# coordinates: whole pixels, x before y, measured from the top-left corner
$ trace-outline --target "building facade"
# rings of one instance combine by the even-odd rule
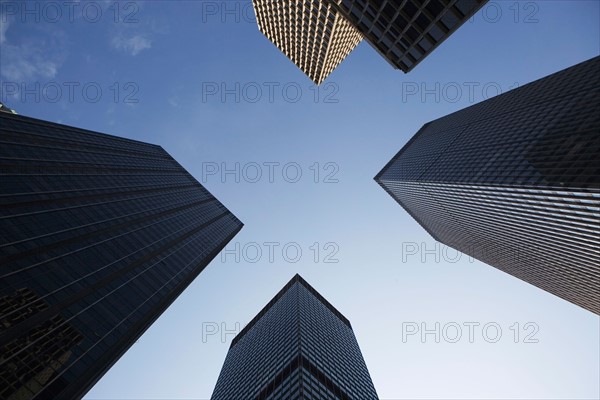
[[[340,16],[329,0],[253,0],[253,4],[259,29],[270,41],[274,44],[316,84],[320,85],[362,40],[362,35],[344,18]]]
[[[294,400],[298,399],[333,400],[369,400],[378,398],[349,321],[301,277],[297,274],[233,340],[229,350],[212,396],[212,400],[249,399],[254,400]]]
[[[428,1],[412,0],[330,0],[336,8],[390,64],[404,72],[410,71],[444,41],[485,4],[488,0],[432,0]]]
[[[413,218],[437,240],[542,289],[600,315],[600,248],[597,241],[600,236],[600,148],[600,56],[572,67],[426,124],[417,133],[383,169],[375,179]]]
[[[161,147],[21,116],[0,111],[0,283],[0,399],[66,399],[81,398],[167,308],[241,228],[243,224],[204,188]]]
[[[322,83],[328,76],[364,38],[395,68],[409,72],[480,9],[488,0],[432,0],[428,1],[410,0],[252,0],[260,31],[272,42],[316,84]]]

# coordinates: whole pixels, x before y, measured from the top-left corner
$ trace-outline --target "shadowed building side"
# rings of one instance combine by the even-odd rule
[[[600,124],[600,56],[585,62],[426,124],[374,178],[413,218],[437,240],[527,282],[600,315],[600,217]]]
[[[392,66],[406,73],[410,71],[449,37],[484,5],[488,0],[431,0],[427,1],[409,0],[330,0],[335,7]]]
[[[241,228],[243,224],[159,146],[93,132],[0,111],[0,302],[0,397],[8,399],[74,399],[82,397],[171,304]]]
[[[374,400],[378,398],[349,321],[301,277],[297,274],[233,340],[226,358],[211,399],[216,400],[244,399],[259,400],[294,400],[309,399],[332,400]]]

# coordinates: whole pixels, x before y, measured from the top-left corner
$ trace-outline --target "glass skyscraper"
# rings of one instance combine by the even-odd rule
[[[248,399],[253,400],[294,400],[298,399],[333,400],[372,400],[378,398],[349,321],[301,277],[297,274],[233,340],[212,396],[212,400]]]
[[[0,113],[0,399],[72,399],[82,397],[184,290],[211,260],[242,227],[242,223],[203,187],[161,147],[21,116],[7,112]]]
[[[488,0],[431,0],[427,1],[415,0],[329,0],[336,8],[390,64],[404,72],[409,72],[483,6]]]
[[[426,124],[417,133],[383,169],[375,179],[413,218],[437,240],[527,282],[600,315],[600,123],[600,56]]]

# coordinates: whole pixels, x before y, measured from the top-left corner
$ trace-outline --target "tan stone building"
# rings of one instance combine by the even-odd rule
[[[260,31],[271,41],[313,81],[320,85],[362,40],[362,35],[343,17],[333,7],[328,0],[252,0]]]

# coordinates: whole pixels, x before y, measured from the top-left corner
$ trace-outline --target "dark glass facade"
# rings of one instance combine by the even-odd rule
[[[70,399],[82,397],[166,309],[241,228],[241,222],[233,215],[168,154],[161,147],[7,113],[0,114],[0,399]]]
[[[329,0],[336,6],[339,11],[364,37],[375,49],[395,67],[405,72],[409,72],[485,4],[488,0],[431,0],[427,1],[417,0]]]
[[[437,240],[527,282],[600,315],[600,174],[600,56],[426,124],[419,131],[382,170],[375,179],[403,208]]]
[[[288,400],[304,399],[327,400],[369,400],[378,398],[349,321],[297,274],[233,340],[212,396],[212,400],[248,399],[253,400]]]

